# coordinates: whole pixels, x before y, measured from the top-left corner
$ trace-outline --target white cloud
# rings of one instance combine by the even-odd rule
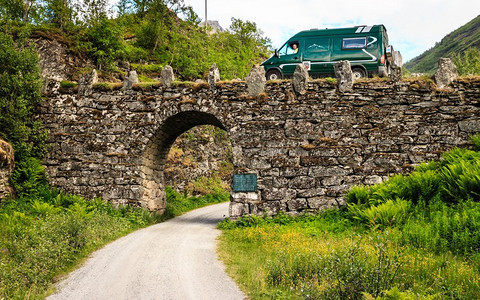
[[[480,13],[480,1],[476,0],[386,0],[340,0],[336,1],[310,0],[207,0],[209,20],[218,20],[223,28],[229,28],[231,17],[252,21],[271,39],[274,47],[279,47],[292,35],[299,31],[314,28],[329,28],[359,25],[384,24],[387,29],[390,41],[394,48],[401,51],[405,61],[418,55],[432,47],[447,34],[468,22]],[[205,0],[185,0],[186,4],[192,6],[199,16],[204,20]]]

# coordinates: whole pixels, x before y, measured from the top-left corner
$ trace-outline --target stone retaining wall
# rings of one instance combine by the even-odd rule
[[[165,207],[163,175],[164,163],[171,145],[180,134],[197,125],[209,124],[225,129],[229,135],[232,146],[234,173],[256,173],[258,180],[258,191],[254,193],[232,193],[231,213],[233,217],[246,214],[313,211],[343,204],[342,194],[353,185],[378,183],[393,173],[410,171],[414,165],[422,161],[439,158],[440,153],[452,147],[469,146],[469,135],[480,131],[480,81],[455,81],[448,89],[436,90],[431,84],[423,82],[402,82],[368,81],[355,83],[351,92],[340,93],[335,85],[323,80],[308,82],[308,88],[301,94],[295,92],[290,81],[267,82],[264,93],[249,97],[245,82],[216,82],[213,88],[206,84],[182,84],[170,87],[156,87],[126,91],[96,92],[89,96],[78,96],[74,94],[53,94],[45,104],[40,115],[50,132],[51,151],[44,163],[54,184],[68,191],[91,197],[101,197],[119,204],[131,203],[162,211]]]

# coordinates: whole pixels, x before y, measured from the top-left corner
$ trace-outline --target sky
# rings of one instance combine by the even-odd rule
[[[387,29],[390,44],[398,51],[402,53],[404,63],[431,48],[446,35],[461,26],[465,24],[480,14],[480,0],[332,0],[328,1],[320,0],[207,0],[207,12],[208,20],[217,20],[223,28],[227,29],[230,25],[232,17],[246,21],[255,22],[258,28],[263,31],[265,36],[271,39],[273,48],[279,48],[290,37],[301,30],[346,27],[361,25],[370,25],[383,24]],[[205,0],[184,0],[185,4],[191,6],[201,19],[205,20]]]

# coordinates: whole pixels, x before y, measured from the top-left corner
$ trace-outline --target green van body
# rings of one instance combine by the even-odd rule
[[[389,75],[390,63],[386,56],[394,49],[388,45],[388,38],[386,30],[382,24],[373,26],[360,26],[345,28],[301,31],[289,39],[279,50],[275,50],[275,54],[267,60],[261,64],[265,69],[268,80],[279,79],[292,76],[298,64],[303,63],[312,77],[324,77],[334,74],[334,64],[339,61],[346,60],[350,61],[351,67],[355,78],[377,75],[382,77]],[[294,53],[293,44],[297,44],[298,50]]]

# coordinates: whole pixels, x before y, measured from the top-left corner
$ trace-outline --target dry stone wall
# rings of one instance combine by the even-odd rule
[[[267,82],[264,93],[254,96],[248,96],[246,82],[222,82],[192,85],[187,83],[174,86],[104,92],[93,91],[90,96],[78,96],[74,94],[53,94],[45,103],[39,114],[50,131],[51,150],[45,162],[49,176],[54,184],[68,191],[91,197],[101,197],[119,204],[130,203],[161,211],[165,208],[164,189],[164,165],[171,146],[179,135],[197,125],[214,125],[227,131],[232,145],[234,173],[253,173],[257,175],[258,191],[249,193],[232,193],[230,211],[232,217],[248,214],[270,214],[282,211],[294,214],[305,211],[314,211],[343,204],[342,194],[353,185],[378,183],[393,173],[409,172],[414,165],[422,161],[439,158],[440,153],[452,147],[469,146],[469,135],[480,131],[480,81],[456,81],[447,89],[438,90],[423,82],[401,82],[397,83],[368,81],[355,83],[351,92],[340,93],[335,85],[323,80],[308,82],[306,90],[301,94],[295,92],[290,81]]]

